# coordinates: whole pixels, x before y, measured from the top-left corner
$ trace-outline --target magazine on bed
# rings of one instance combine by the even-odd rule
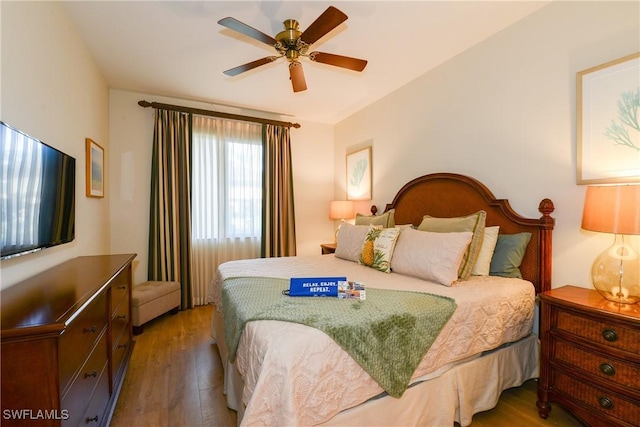
[[[347,281],[345,282],[341,282],[338,287],[338,298],[343,299],[349,299],[366,300],[366,295],[365,284],[361,282],[351,281]]]
[[[289,290],[283,291],[283,294],[294,297],[324,296],[335,297],[342,299],[351,299],[366,300],[365,284],[360,282],[348,281],[346,277],[310,277],[308,278],[290,278],[290,283]]]

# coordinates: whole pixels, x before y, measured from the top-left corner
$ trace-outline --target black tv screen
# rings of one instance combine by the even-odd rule
[[[0,214],[0,259],[5,259],[72,241],[75,236],[75,158],[68,155],[0,121],[0,195],[1,199]]]

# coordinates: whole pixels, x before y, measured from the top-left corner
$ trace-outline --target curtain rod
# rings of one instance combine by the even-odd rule
[[[137,104],[145,108],[150,107],[160,109],[183,112],[188,113],[206,116],[238,120],[247,121],[256,123],[277,125],[279,126],[299,128],[302,126],[298,123],[295,123],[273,120],[249,116],[226,113],[194,108],[154,102],[149,102],[145,100],[141,100]]]

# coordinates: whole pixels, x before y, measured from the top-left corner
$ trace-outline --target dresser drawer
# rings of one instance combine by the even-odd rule
[[[582,382],[555,370],[553,374],[555,380],[553,386],[556,390],[574,400],[581,402],[594,410],[628,423],[632,425],[640,425],[640,402],[635,403],[609,391],[598,388]]]
[[[554,329],[564,331],[596,343],[626,351],[636,355],[640,354],[640,330],[628,328],[614,324],[606,323],[584,317],[565,311],[558,310],[557,313],[557,322]]]
[[[114,314],[122,304],[128,304],[129,292],[129,286],[127,276],[124,272],[117,276],[114,282],[111,287],[110,294],[111,302],[112,314]]]
[[[60,338],[59,352],[60,370],[60,389],[63,393],[75,374],[87,357],[89,353],[107,326],[107,302],[106,295],[104,292],[84,310],[69,324]]]
[[[107,364],[108,351],[107,334],[103,334],[100,340],[81,369],[79,374],[71,384],[68,390],[62,397],[61,408],[68,410],[69,418],[64,425],[78,425],[87,407],[93,392],[101,379],[105,375]]]
[[[122,298],[119,306],[115,308],[115,309],[112,315],[112,328],[113,346],[115,346],[117,339],[122,333],[128,329],[130,323],[129,312],[129,299],[128,294]]]
[[[114,380],[116,376],[120,374],[125,357],[128,352],[130,347],[133,343],[130,337],[130,333],[125,332],[119,337],[114,339],[114,345],[112,351],[112,361]]]
[[[95,389],[94,390],[84,415],[79,421],[77,425],[80,426],[103,426],[105,421],[107,405],[108,405],[110,395],[109,386],[109,378],[107,370],[105,369],[102,374]]]
[[[611,382],[612,385],[617,384],[631,388],[631,391],[640,389],[640,366],[627,362],[576,347],[562,341],[556,341],[555,350],[555,355],[552,355],[551,360],[556,360],[580,369],[588,374],[596,376]]]

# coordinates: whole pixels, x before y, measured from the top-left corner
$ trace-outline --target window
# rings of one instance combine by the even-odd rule
[[[262,187],[262,153],[261,126],[256,124],[228,121],[203,117],[194,117],[192,160],[192,239],[215,239],[260,238],[261,231]]]

